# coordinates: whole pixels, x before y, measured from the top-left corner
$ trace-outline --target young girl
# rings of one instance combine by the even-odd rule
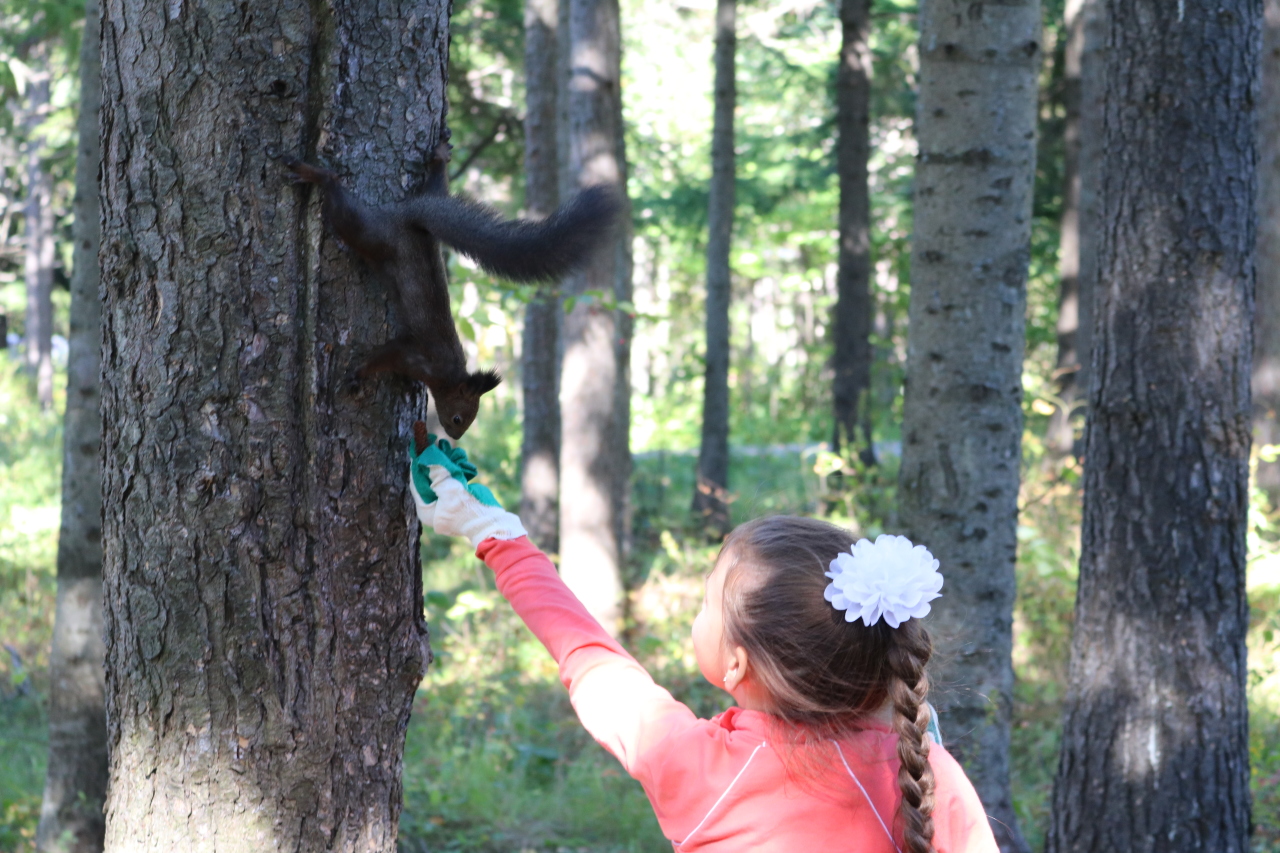
[[[739,527],[728,537],[706,582],[705,601],[691,632],[701,674],[730,694],[738,705],[709,720],[699,719],[665,690],[591,617],[560,579],[549,559],[530,543],[517,516],[504,512],[485,487],[467,483],[476,473],[462,451],[443,442],[427,448],[412,464],[413,489],[420,519],[441,534],[466,535],[496,576],[497,587],[557,662],[581,724],[644,786],[663,832],[677,851],[859,851],[867,853],[994,853],[997,848],[976,793],[955,760],[929,737],[926,666],[932,647],[920,620],[943,582],[928,551],[897,536],[855,543],[849,532],[821,521],[791,517],[764,518]]]

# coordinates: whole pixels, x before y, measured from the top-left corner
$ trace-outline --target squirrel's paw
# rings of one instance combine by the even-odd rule
[[[290,171],[292,182],[298,184],[312,183],[317,184],[334,179],[333,173],[306,163],[292,156],[287,156],[283,161],[286,168]]]

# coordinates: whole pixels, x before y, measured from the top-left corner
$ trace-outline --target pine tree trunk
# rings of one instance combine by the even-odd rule
[[[29,57],[33,64],[34,73],[28,82],[27,199],[24,209],[25,231],[25,275],[27,306],[25,319],[26,363],[28,370],[37,378],[37,396],[42,408],[51,408],[53,401],[52,326],[53,319],[52,292],[55,255],[54,217],[52,205],[53,181],[43,161],[46,140],[37,127],[48,118],[50,91],[50,74],[47,68],[47,46],[37,45]]]
[[[541,289],[525,310],[521,361],[523,404],[522,484],[520,516],[532,540],[549,553],[558,552],[559,456],[560,452],[559,353],[561,311],[554,287]],[[525,130],[526,210],[532,219],[549,215],[558,205],[559,161],[557,139],[558,38],[558,0],[525,0],[525,43],[526,109]]]
[[[107,760],[102,609],[101,438],[100,392],[101,314],[98,259],[100,221],[98,170],[101,159],[99,120],[101,101],[100,52],[100,14],[97,0],[87,0],[80,60],[81,89],[76,169],[75,222],[62,491],[62,513],[57,562],[57,600],[52,651],[48,765],[36,846],[39,853],[95,853],[102,850],[104,827],[102,808],[107,787]]]
[[[1256,309],[1254,323],[1254,347],[1252,389],[1254,439],[1260,445],[1280,445],[1280,0],[1265,0],[1257,133],[1258,155],[1258,216]],[[1257,484],[1269,493],[1273,507],[1280,503],[1280,462],[1258,461]]]
[[[730,253],[735,199],[734,117],[736,101],[735,70],[736,46],[736,0],[717,0],[712,157],[712,174],[709,192],[707,263],[705,380],[701,441],[693,505],[694,516],[714,538],[723,538],[731,528],[728,488],[729,466],[729,395],[728,378],[730,354],[729,310],[731,297]]]
[[[870,206],[868,178],[871,59],[869,41],[870,0],[841,0],[842,41],[841,60],[837,76],[838,167],[840,184],[839,249],[835,314],[832,326],[834,378],[833,382],[834,422],[832,448],[838,453],[846,443],[851,447],[858,445],[859,404],[869,390],[873,355],[870,342],[873,307],[871,295]],[[861,455],[868,461],[874,460],[871,442],[869,411],[862,411],[865,444]]]
[[[204,6],[108,0],[103,23],[103,542],[110,774],[105,849],[207,851],[394,851],[400,809],[403,744],[411,703],[431,654],[422,608],[417,522],[407,492],[405,451],[412,421],[424,413],[424,393],[393,381],[372,382],[353,392],[344,381],[355,363],[392,334],[386,288],[322,226],[315,192],[290,183],[279,158],[292,153],[334,165],[358,194],[378,202],[401,198],[442,135],[449,18],[445,2],[239,4]]]
[[[575,302],[564,322],[564,350],[561,380],[562,441],[561,446],[560,543],[561,576],[596,619],[613,634],[620,630],[626,505],[630,471],[628,432],[629,387],[628,383],[629,325],[624,314],[586,293],[592,290],[617,299],[629,299],[629,254],[624,221],[615,251],[600,251],[586,269],[566,279],[564,290]],[[568,0],[566,49],[569,68],[565,97],[565,170],[561,181],[562,195],[591,184],[610,183],[625,187],[620,101],[620,18],[617,0]]]
[[[1020,453],[1025,296],[1034,169],[1040,18],[1037,1],[956,5],[952,0],[925,0],[921,7],[921,69],[917,127],[920,149],[917,165],[907,378],[904,406],[901,517],[908,536],[930,548],[940,562],[947,584],[930,620],[940,648],[935,694],[949,746],[963,763],[984,804],[1002,851],[1026,851],[1013,810],[1009,781],[1009,735],[1013,682],[1011,655]]]
[[[1230,0],[1210,6],[1161,0],[1111,2],[1100,143],[1110,155],[1101,163],[1099,271],[1086,450],[1082,556],[1061,753],[1047,850],[1053,853],[1096,851],[1244,853],[1248,848],[1250,809],[1246,697],[1246,533],[1250,405],[1250,353],[1255,227],[1253,97],[1257,74],[1261,3]]]

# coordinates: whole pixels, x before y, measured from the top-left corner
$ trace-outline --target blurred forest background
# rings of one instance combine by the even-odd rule
[[[877,0],[872,5],[871,195],[875,358],[868,400],[875,454],[832,453],[831,320],[836,274],[835,78],[841,33],[838,7],[824,0],[742,5],[738,23],[737,195],[732,256],[730,423],[733,521],[776,512],[821,515],[869,536],[895,529],[911,239],[917,20],[913,3]],[[0,304],[7,338],[0,371],[0,850],[29,850],[38,820],[47,744],[48,651],[53,624],[66,356],[81,4],[0,0]],[[624,115],[635,228],[631,416],[632,477],[625,640],[662,683],[704,715],[722,711],[726,698],[698,676],[687,637],[715,551],[689,513],[701,429],[703,309],[712,105],[714,4],[700,0],[623,0]],[[666,847],[641,790],[578,727],[547,655],[500,601],[465,544],[425,538],[422,548],[434,661],[416,706],[407,746],[401,850],[660,850]],[[1046,440],[1058,403],[1059,225],[1063,209],[1065,112],[1063,1],[1045,0],[1038,157],[1028,298],[1023,448],[1014,662],[1017,678],[1012,757],[1014,805],[1032,849],[1042,848],[1056,763],[1080,542],[1080,460]],[[516,215],[523,204],[523,7],[519,0],[455,0],[449,93],[456,187]],[[452,287],[460,331],[480,364],[496,365],[509,379],[487,397],[465,444],[506,506],[519,503],[521,317],[531,292],[493,282],[455,258]],[[1280,537],[1275,507],[1255,488],[1250,510],[1250,728],[1256,850],[1280,850]],[[48,180],[55,236],[51,400],[25,359],[28,313],[24,266],[33,181]],[[1280,448],[1262,445],[1253,453],[1273,461]]]

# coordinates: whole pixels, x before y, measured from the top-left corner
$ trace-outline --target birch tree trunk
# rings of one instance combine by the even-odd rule
[[[559,399],[560,337],[561,311],[554,287],[542,288],[525,309],[521,360],[523,404],[522,485],[520,515],[533,542],[552,554],[558,551],[559,464],[561,429]],[[530,218],[544,218],[558,206],[559,157],[557,140],[558,38],[558,0],[525,0],[525,48],[526,106],[525,136],[526,208]]]
[[[56,612],[50,666],[49,743],[48,766],[35,848],[42,853],[94,853],[103,849],[103,808],[107,783],[107,760],[102,609],[102,508],[100,384],[101,322],[98,256],[100,233],[98,171],[101,160],[99,117],[101,103],[100,16],[98,0],[87,0],[80,60],[81,89],[76,169],[75,222],[62,490],[62,514],[58,548]]]
[[[1253,309],[1255,218],[1254,109],[1261,3],[1231,0],[1210,6],[1161,0],[1113,0],[1109,5],[1101,140],[1109,156],[1101,163],[1099,270],[1086,453],[1081,567],[1062,742],[1047,849],[1052,853],[1096,851],[1244,853],[1249,847],[1250,807],[1246,695],[1246,535],[1250,407],[1250,326]]]
[[[909,537],[928,546],[940,561],[947,585],[930,622],[940,647],[937,684],[952,687],[935,693],[948,746],[963,763],[984,804],[1002,851],[1027,851],[1013,811],[1009,780],[1009,735],[1013,682],[1011,655],[1020,453],[1026,279],[1029,254],[1040,30],[1039,2],[958,3],[953,0],[925,0],[921,6],[921,71],[917,123],[920,151],[917,163],[907,379],[904,406],[901,517]]]
[[[837,453],[845,443],[852,447],[858,444],[860,402],[870,387],[872,352],[869,338],[873,312],[871,289],[870,201],[868,181],[870,89],[872,67],[869,46],[870,0],[841,0],[842,43],[840,65],[837,74],[837,121],[839,129],[837,154],[840,185],[839,246],[836,307],[832,326],[834,379],[833,384],[834,420],[832,447]],[[868,410],[861,411],[864,444],[863,460],[874,461]]]
[[[1257,129],[1258,159],[1258,207],[1257,276],[1252,388],[1254,438],[1260,446],[1280,444],[1280,294],[1280,0],[1264,0],[1263,44],[1260,67],[1260,90]],[[1280,504],[1280,462],[1258,461],[1257,484],[1268,492],[1273,506]]]
[[[730,258],[735,199],[734,119],[736,103],[735,67],[736,53],[736,0],[717,0],[711,183],[709,188],[708,239],[706,258],[706,337],[703,422],[693,505],[694,517],[713,538],[722,539],[731,529],[729,498],[729,385],[731,273]]]
[[[53,403],[52,327],[53,320],[52,293],[55,251],[52,178],[43,161],[46,141],[38,126],[47,118],[50,96],[50,74],[47,67],[48,47],[40,43],[30,53],[33,71],[27,85],[28,106],[27,171],[27,199],[24,209],[25,233],[24,272],[27,300],[25,321],[26,367],[37,378],[37,397],[42,407],[48,409]]]
[[[424,394],[386,380],[348,391],[347,372],[392,333],[386,290],[326,232],[311,188],[291,185],[279,158],[290,153],[331,163],[359,195],[377,202],[399,199],[421,173],[442,134],[449,6],[436,0],[214,5],[107,0],[103,28],[103,417],[104,570],[110,782],[107,806],[106,850],[257,851],[394,851],[400,810],[403,745],[411,702],[431,655],[422,608],[417,522],[405,488],[410,422],[424,414]]]

